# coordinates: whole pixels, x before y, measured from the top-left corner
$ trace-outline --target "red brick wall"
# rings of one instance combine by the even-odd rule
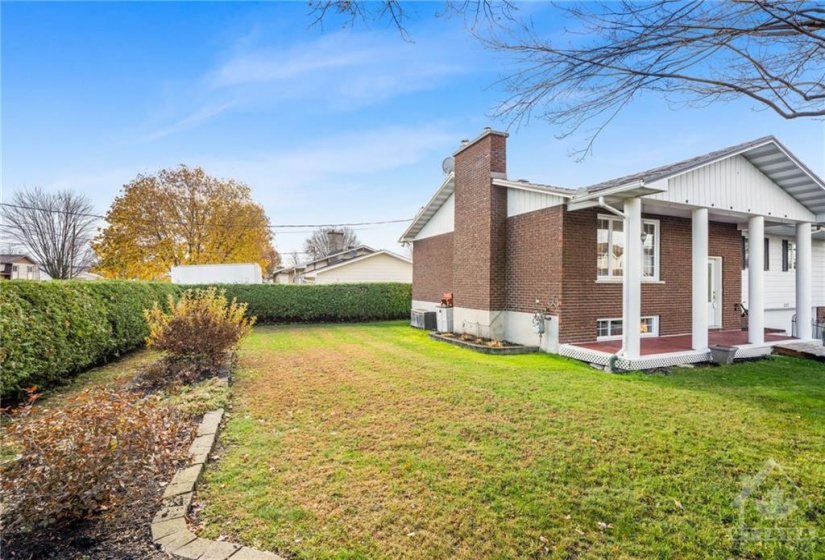
[[[503,308],[505,300],[506,225],[507,201],[506,189],[492,186],[490,173],[506,173],[506,136],[496,133],[489,133],[455,154],[455,193],[454,274],[454,286],[455,306],[483,310],[495,310]]]
[[[564,210],[562,206],[558,206],[507,218],[506,307],[509,310],[533,313],[539,309],[545,309],[555,297],[561,298],[562,277],[562,214]],[[540,300],[540,304],[536,305],[536,299]]]
[[[599,211],[595,209],[564,213],[562,310],[560,321],[560,343],[595,341],[597,319],[622,316],[622,283],[596,283],[596,217]],[[691,333],[692,311],[691,249],[692,245],[691,220],[686,219],[644,214],[645,218],[660,220],[660,283],[642,283],[642,316],[658,315],[660,336]],[[735,224],[712,223],[709,232],[709,256],[721,256],[723,260],[723,328],[739,328],[739,319],[733,305],[741,301],[741,254],[739,236]]]
[[[443,293],[453,292],[453,242],[454,234],[452,232],[414,241],[413,246],[413,299],[439,303]]]

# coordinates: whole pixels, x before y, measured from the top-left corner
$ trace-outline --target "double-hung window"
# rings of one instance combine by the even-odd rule
[[[597,280],[621,279],[623,276],[626,246],[628,242],[626,234],[624,221],[618,217],[599,215],[597,225]],[[659,280],[659,220],[643,220],[642,226],[643,238],[633,242],[642,243],[642,255],[643,261],[642,280],[655,281]]]

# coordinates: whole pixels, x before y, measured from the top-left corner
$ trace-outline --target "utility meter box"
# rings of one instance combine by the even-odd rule
[[[436,310],[437,320],[437,330],[440,332],[453,332],[453,314],[454,308],[446,306],[438,306]]]

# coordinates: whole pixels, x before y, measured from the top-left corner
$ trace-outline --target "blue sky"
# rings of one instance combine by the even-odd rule
[[[335,21],[314,28],[305,3],[2,3],[2,198],[21,187],[70,188],[89,195],[100,214],[105,212],[123,184],[142,174],[182,163],[201,166],[212,175],[247,182],[275,225],[362,222],[411,218],[442,182],[441,161],[457,148],[461,139],[475,137],[486,125],[505,130],[509,123],[488,117],[507,94],[496,83],[510,68],[507,57],[484,50],[463,28],[464,20],[429,18],[439,4],[414,4],[423,17],[408,26],[414,42],[403,42],[396,31],[380,25],[342,29]],[[508,177],[568,187],[578,187],[693,156],[772,133],[818,174],[825,177],[825,124],[820,120],[786,121],[745,101],[698,108],[673,108],[655,96],[646,96],[626,109],[597,139],[593,154],[580,163],[569,154],[586,143],[583,134],[557,140],[558,130],[540,119],[511,132],[508,142]],[[363,243],[403,253],[396,241],[406,224],[355,228]],[[309,230],[276,229],[275,245],[283,254],[299,249]],[[548,33],[559,26],[546,5],[530,4],[533,18]]]

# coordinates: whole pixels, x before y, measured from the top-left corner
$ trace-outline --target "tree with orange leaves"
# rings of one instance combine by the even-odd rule
[[[164,169],[153,175],[141,175],[123,187],[122,192],[114,201],[106,216],[108,225],[99,232],[92,245],[99,259],[97,271],[105,277],[150,280],[169,280],[172,265],[258,262],[263,270],[270,270],[278,262],[278,255],[272,244],[273,238],[268,219],[261,205],[252,201],[250,187],[233,180],[215,179],[198,167],[192,168],[182,165],[176,168]]]

